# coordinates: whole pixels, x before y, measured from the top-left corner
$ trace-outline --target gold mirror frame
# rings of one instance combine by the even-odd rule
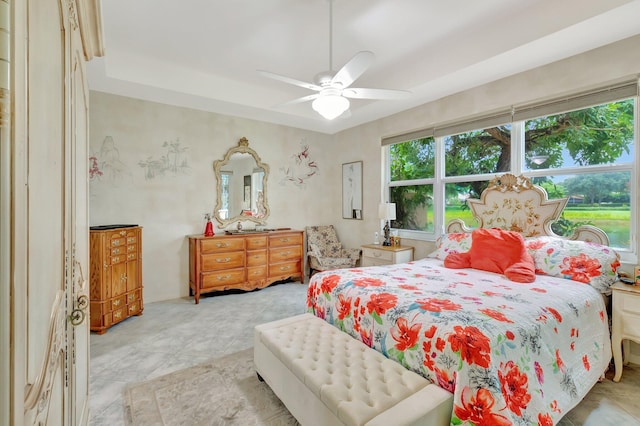
[[[246,221],[253,222],[259,225],[265,225],[270,212],[267,194],[267,185],[269,173],[269,166],[261,161],[260,157],[253,149],[249,148],[249,141],[244,137],[238,141],[238,146],[232,148],[228,150],[222,160],[215,160],[213,166],[216,179],[216,204],[213,215],[217,222],[223,227],[235,222],[244,222]],[[250,154],[254,159],[256,163],[256,168],[260,168],[265,171],[262,180],[262,188],[264,215],[260,217],[239,214],[224,220],[219,213],[222,208],[222,181],[221,176],[223,167],[228,164],[232,155],[238,153],[245,154]]]

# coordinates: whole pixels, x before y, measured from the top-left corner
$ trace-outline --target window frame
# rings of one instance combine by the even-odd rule
[[[603,89],[589,93],[536,105],[523,107],[521,113],[514,108],[510,110],[511,140],[511,170],[503,173],[523,175],[529,178],[559,175],[577,175],[621,171],[630,172],[631,189],[630,194],[631,215],[630,220],[630,248],[616,248],[624,263],[637,263],[639,250],[637,234],[640,211],[640,204],[638,200],[640,182],[638,180],[640,164],[640,99],[637,81],[625,85]],[[557,115],[566,112],[625,100],[633,98],[634,112],[634,149],[632,161],[623,163],[525,170],[524,127],[525,121],[540,117],[534,114],[540,111],[546,112],[543,116]],[[496,177],[496,173],[445,177],[445,151],[444,147],[447,129],[457,130],[457,134],[508,123],[504,121],[504,112],[440,128],[431,128],[383,139],[381,148],[383,164],[382,183],[382,202],[390,201],[390,188],[399,186],[420,185],[433,185],[433,206],[441,206],[433,211],[434,228],[433,232],[392,228],[403,238],[427,241],[434,241],[445,232],[445,186],[450,183],[480,181],[488,181]],[[426,178],[391,182],[391,162],[390,145],[427,137],[434,137],[434,154],[435,168],[433,178]],[[626,95],[612,100],[610,96]],[[476,124],[482,126],[473,128]]]

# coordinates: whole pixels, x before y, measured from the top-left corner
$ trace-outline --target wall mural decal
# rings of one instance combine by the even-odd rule
[[[289,157],[289,164],[280,168],[280,169],[284,175],[280,182],[281,185],[285,185],[289,183],[299,187],[305,187],[306,182],[312,177],[319,173],[319,169],[315,161],[310,158],[309,146],[304,144],[304,140],[300,142],[301,147],[301,151],[297,153],[293,154]]]
[[[168,175],[173,177],[178,176],[190,175],[191,172],[186,152],[190,147],[182,147],[179,138],[174,141],[169,142],[165,141],[162,145],[162,148],[166,148],[166,153],[157,159],[150,156],[145,160],[138,161],[139,166],[145,169],[144,174],[146,180],[154,179],[159,176],[166,176]]]
[[[131,173],[128,167],[120,158],[120,153],[112,137],[106,136],[101,145],[99,152],[95,153],[89,157],[89,177],[91,181],[104,180],[112,182],[117,182],[127,177],[131,177]]]

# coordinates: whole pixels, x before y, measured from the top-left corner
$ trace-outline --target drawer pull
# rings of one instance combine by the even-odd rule
[[[288,242],[291,240],[288,238],[280,238],[280,241],[283,242]]]
[[[218,242],[215,246],[219,248],[228,247],[229,244],[225,242]]]
[[[119,248],[117,248],[113,250],[113,254],[119,254],[120,251]]]
[[[290,269],[292,267],[290,266],[281,266],[280,269],[281,271],[285,271]]]
[[[121,236],[125,236],[126,235],[126,231],[122,230],[124,231],[120,231],[119,233]]]
[[[218,281],[227,280],[231,278],[231,275],[226,275],[222,276],[222,275],[217,277]]]
[[[120,241],[118,240],[114,240],[113,242],[112,240],[112,245],[114,246],[118,246],[120,243]]]
[[[128,254],[127,259],[133,259],[135,258],[135,254]]]
[[[129,301],[133,301],[135,299],[135,295],[133,294],[129,294],[128,297]]]
[[[127,242],[130,244],[137,242],[135,241],[137,240],[133,237],[129,237]]]
[[[120,311],[118,311],[114,313],[114,319],[120,319],[122,315],[122,312]]]
[[[230,261],[232,259],[228,257],[227,257],[223,259],[221,258],[216,258],[216,262],[219,263],[226,263]]]
[[[283,256],[287,256],[291,254],[291,251],[287,251],[282,253]]]
[[[127,279],[127,275],[125,274],[121,274],[121,278],[120,276],[121,281],[126,281]]]
[[[381,257],[382,253],[377,252],[373,252],[374,257]]]
[[[112,259],[112,263],[118,263],[120,260],[120,258],[118,257],[113,257]]]
[[[119,306],[120,304],[120,300],[115,300],[114,302],[114,306]]]

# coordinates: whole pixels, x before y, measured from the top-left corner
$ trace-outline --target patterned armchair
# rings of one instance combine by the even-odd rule
[[[311,277],[314,271],[321,271],[344,268],[354,267],[359,259],[361,253],[360,249],[344,249],[338,239],[336,231],[333,225],[325,225],[323,226],[310,226],[306,227],[307,243],[307,254],[309,262],[309,276]]]

